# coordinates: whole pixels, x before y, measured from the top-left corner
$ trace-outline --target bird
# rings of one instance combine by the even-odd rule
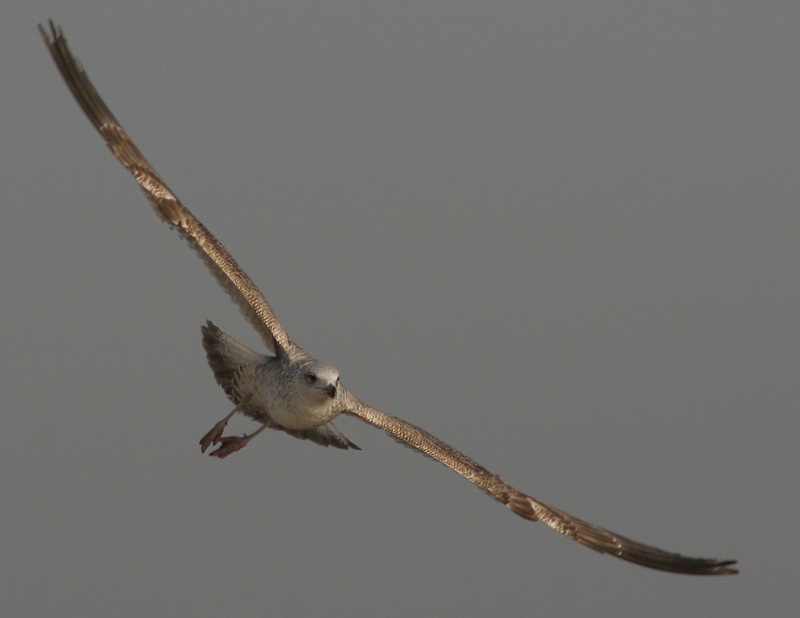
[[[50,19],[48,31],[41,23],[37,27],[60,73],[77,102],[120,163],[133,175],[159,217],[188,242],[258,333],[271,354],[260,354],[227,334],[210,321],[202,327],[202,343],[215,378],[235,408],[200,439],[201,452],[217,446],[210,454],[222,459],[243,448],[267,427],[295,437],[345,450],[361,450],[332,423],[340,415],[354,417],[384,431],[395,440],[446,466],[524,519],[541,522],[557,532],[589,548],[654,570],[693,575],[729,575],[738,573],[735,560],[689,557],[641,543],[580,519],[516,489],[466,455],[417,426],[364,403],[341,383],[338,370],[310,356],[289,336],[264,295],[215,236],[185,207],[146,159],[111,112],[72,53],[61,28]],[[227,422],[238,412],[261,424],[258,429],[245,436],[223,436]]]

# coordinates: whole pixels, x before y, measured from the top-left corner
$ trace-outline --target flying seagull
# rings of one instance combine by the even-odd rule
[[[341,414],[354,416],[384,431],[398,441],[439,462],[465,478],[518,515],[532,521],[541,521],[554,530],[592,549],[653,569],[695,575],[715,575],[736,574],[735,561],[688,557],[646,545],[591,524],[520,492],[470,458],[418,427],[365,404],[342,385],[337,369],[315,359],[298,346],[285,331],[265,297],[222,245],[178,199],[145,158],[99,96],[82,67],[72,55],[62,31],[50,20],[50,33],[40,24],[38,28],[60,72],[81,108],[104,139],[114,155],[136,179],[158,215],[189,243],[259,334],[272,354],[262,355],[234,339],[210,322],[202,327],[202,342],[216,380],[236,407],[201,439],[201,451],[219,445],[209,454],[222,458],[244,447],[253,437],[267,428],[283,431],[295,437],[343,449],[359,449],[331,422]],[[238,411],[262,424],[260,428],[246,436],[223,436],[226,423]]]

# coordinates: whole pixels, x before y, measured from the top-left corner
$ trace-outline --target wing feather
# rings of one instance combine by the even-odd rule
[[[106,141],[114,156],[131,172],[161,218],[180,233],[198,253],[211,271],[274,353],[294,358],[306,355],[288,336],[265,297],[222,245],[177,198],[141,153],[107,107],[70,51],[63,33],[51,20],[49,34],[40,24],[39,29],[62,76],[83,110]],[[650,568],[679,573],[701,575],[735,574],[735,561],[687,557],[637,542],[584,521],[522,493],[470,458],[417,426],[370,407],[348,394],[352,401],[347,413],[383,430],[398,441],[445,465],[471,482],[523,518],[544,523],[554,530],[592,549]],[[329,423],[323,435],[297,435],[303,438],[344,448],[358,448]]]
[[[592,549],[653,569],[693,575],[715,575],[734,574],[739,571],[731,567],[737,561],[688,557],[640,543],[582,520],[522,493],[470,458],[419,427],[366,405],[351,395],[353,402],[348,413],[384,431],[395,439],[437,461],[461,475],[520,516],[531,521],[541,521],[554,530]]]
[[[72,55],[62,31],[50,20],[50,33],[39,24],[39,29],[60,73],[83,111],[104,139],[112,153],[135,178],[161,219],[177,230],[197,252],[220,284],[239,307],[245,317],[259,333],[266,344],[273,353],[295,358],[305,354],[288,336],[265,297],[224,247],[178,199],[133,142],[101,98],[78,61]]]

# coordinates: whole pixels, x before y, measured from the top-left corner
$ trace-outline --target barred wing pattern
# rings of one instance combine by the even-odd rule
[[[217,280],[230,296],[273,353],[295,359],[306,355],[292,340],[281,325],[268,301],[225,248],[178,199],[139,150],[102,100],[78,61],[73,57],[63,33],[51,20],[50,25],[52,36],[39,24],[39,30],[61,74],[81,108],[104,139],[112,153],[133,176],[139,184],[160,218],[178,231],[198,253]]]
[[[39,30],[59,70],[82,109],[106,141],[114,156],[132,173],[161,218],[173,227],[194,247],[211,271],[274,353],[290,360],[309,357],[291,339],[284,330],[266,299],[223,246],[180,202],[144,157],[111,113],[70,51],[61,30],[50,20],[50,34],[40,25]],[[523,518],[534,521],[541,521],[554,530],[592,549],[653,569],[695,575],[721,575],[738,573],[733,566],[737,561],[686,557],[637,542],[579,519],[520,492],[470,458],[415,425],[371,407],[347,392],[348,403],[347,413],[381,429],[401,443],[414,449],[455,471]]]
[[[533,521],[541,521],[554,530],[598,552],[612,555],[627,561],[658,570],[695,575],[725,575],[738,573],[737,569],[730,567],[737,561],[687,557],[643,544],[579,519],[561,510],[539,501],[519,491],[467,456],[420,428],[369,406],[353,397],[354,401],[348,413],[361,419],[381,429],[400,442],[443,464],[468,480],[523,518]]]

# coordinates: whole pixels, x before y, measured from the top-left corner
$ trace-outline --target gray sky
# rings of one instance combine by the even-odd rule
[[[0,18],[3,218],[1,229],[4,446],[0,451],[0,597],[9,615],[333,615],[723,616],[786,615],[797,606],[799,338],[798,83],[799,3],[484,2],[254,3],[70,3],[33,1],[2,9]],[[57,20],[111,109],[182,200],[220,238],[266,294],[292,336],[311,353],[339,368],[348,387],[369,403],[421,425],[536,497],[629,537],[686,554],[740,559],[739,577],[710,579],[661,574],[595,554],[537,524],[522,521],[447,470],[352,418],[339,424],[364,452],[335,452],[270,431],[224,462],[200,455],[197,441],[230,407],[205,362],[198,328],[208,318],[254,347],[258,339],[192,252],[153,215],[136,184],[112,157],[73,101],[34,29],[49,16]]]

